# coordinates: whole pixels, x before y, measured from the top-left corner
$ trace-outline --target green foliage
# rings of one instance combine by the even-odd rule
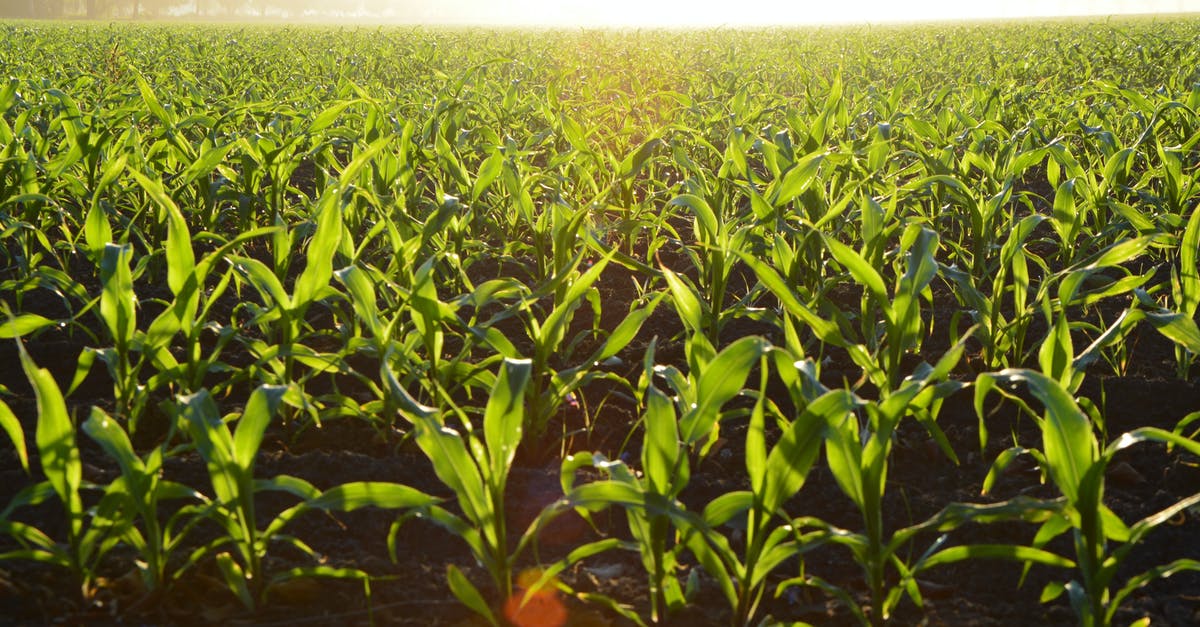
[[[614,548],[639,552],[650,586],[648,619],[660,622],[690,602],[703,570],[715,579],[737,625],[758,622],[767,590],[805,584],[843,601],[860,621],[882,623],[902,602],[923,603],[919,572],[964,560],[1003,559],[1076,568],[1075,583],[1063,584],[1083,622],[1106,624],[1135,587],[1196,565],[1181,559],[1122,580],[1116,566],[1177,507],[1128,526],[1104,507],[1103,472],[1117,449],[1146,439],[1194,453],[1194,415],[1170,431],[1135,429],[1107,445],[1103,400],[1078,398],[1089,376],[1127,375],[1150,328],[1173,344],[1177,378],[1191,378],[1200,351],[1196,151],[1200,136],[1194,19],[1165,21],[699,32],[510,32],[25,22],[0,25],[0,298],[7,309],[0,338],[17,338],[38,414],[16,399],[0,406],[0,423],[29,479],[0,517],[18,548],[0,557],[38,560],[66,568],[88,598],[104,557],[133,555],[146,590],[160,593],[193,569],[219,573],[248,609],[260,607],[273,583],[313,576],[372,581],[366,572],[329,566],[284,528],[302,514],[380,507],[430,519],[464,540],[505,599],[514,592],[511,573],[544,524],[565,512],[621,507],[629,532],[570,548],[526,595],[575,563]],[[960,460],[938,420],[946,399],[964,392],[973,376],[978,402],[1021,385],[1043,404],[1041,446],[1013,447],[995,462],[995,473],[1022,453],[1034,456],[1063,497],[945,506],[923,522],[884,520],[883,505],[899,429],[911,420],[952,463]],[[455,498],[456,508],[402,485],[371,481],[320,488],[294,477],[258,477],[255,462],[266,433],[280,423],[301,432],[338,420],[367,420],[389,444],[416,443]],[[519,450],[536,459],[574,452],[562,464],[564,495],[515,541],[506,519],[506,486]],[[746,441],[742,488],[690,510],[679,502],[690,480],[743,427]],[[826,469],[862,519],[845,530],[805,514],[802,486]],[[805,550],[817,545],[843,547],[862,568],[869,612],[842,582],[825,582],[804,569]],[[1041,529],[1033,545],[956,544],[956,527],[1019,520]],[[455,565],[446,574],[452,594],[496,624],[495,599]],[[119,472],[106,486],[85,482],[77,431],[82,430]],[[24,347],[80,347],[62,358],[66,382],[33,365]],[[162,473],[197,454],[208,471],[209,487],[180,486]],[[61,538],[23,523],[32,504],[61,503]],[[625,429],[618,405],[637,417],[620,450],[594,450],[593,432]],[[289,544],[314,562],[274,572],[268,565],[276,543]],[[263,492],[280,492],[292,504],[270,521],[259,520]],[[1047,552],[1046,541],[1066,533],[1076,542],[1070,559]],[[638,622],[646,618],[602,594],[580,593]],[[193,529],[216,525],[220,535],[199,547]],[[794,563],[800,571],[779,585],[778,572]],[[19,399],[24,382],[1,391]]]
[[[481,428],[476,428],[466,413],[458,409],[451,416],[462,422],[457,430],[444,421],[446,417],[435,412],[413,412],[405,416],[414,423],[417,444],[432,464],[438,479],[453,491],[462,513],[457,515],[441,507],[433,505],[416,510],[415,515],[426,518],[462,539],[475,557],[487,570],[502,600],[512,596],[514,560],[525,547],[524,540],[513,550],[509,550],[505,494],[510,470],[525,429],[525,390],[531,378],[531,361],[510,359],[504,361],[485,407]],[[499,624],[497,618],[473,584],[455,567],[451,566],[447,576],[451,589],[459,600],[493,624]],[[389,536],[393,561],[397,558],[392,540],[399,527],[399,520]]]

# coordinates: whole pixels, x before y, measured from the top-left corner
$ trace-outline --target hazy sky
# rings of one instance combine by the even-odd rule
[[[416,6],[420,21],[531,25],[698,26],[875,22],[1027,17],[1065,15],[1107,15],[1129,13],[1200,12],[1200,0],[743,0],[509,0],[440,0],[436,2],[401,1],[408,8],[402,9],[410,19]]]

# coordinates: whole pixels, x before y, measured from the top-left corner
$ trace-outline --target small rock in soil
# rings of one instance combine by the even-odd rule
[[[1143,475],[1126,462],[1119,462],[1108,469],[1107,476],[1108,480],[1117,486],[1128,487],[1139,485],[1145,482]]]

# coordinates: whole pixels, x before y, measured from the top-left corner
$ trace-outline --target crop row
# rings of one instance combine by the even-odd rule
[[[117,548],[134,551],[140,586],[153,599],[193,570],[213,569],[249,611],[284,581],[319,576],[373,582],[365,570],[329,566],[290,529],[304,512],[397,509],[389,545],[404,521],[421,517],[461,539],[491,578],[486,587],[451,566],[447,584],[462,604],[498,624],[504,599],[546,596],[565,568],[609,550],[636,551],[649,579],[647,612],[592,593],[578,595],[637,622],[662,620],[690,602],[696,582],[678,576],[691,559],[718,585],[736,625],[759,621],[762,598],[798,585],[823,590],[865,624],[882,624],[904,600],[922,605],[921,573],[966,560],[1000,559],[1063,568],[1071,574],[1045,587],[1045,602],[1065,594],[1081,625],[1107,625],[1135,589],[1200,564],[1185,556],[1132,575],[1118,569],[1157,526],[1197,512],[1198,492],[1131,524],[1104,505],[1105,474],[1118,451],[1147,440],[1197,456],[1196,413],[1178,416],[1177,426],[1107,433],[1103,404],[1079,394],[1087,372],[1124,377],[1136,362],[1134,336],[1168,343],[1173,377],[1191,379],[1200,353],[1199,76],[1193,22],[712,33],[506,33],[6,24],[0,63],[12,76],[0,89],[0,293],[24,375],[3,380],[20,412],[0,403],[0,420],[30,481],[0,513],[0,527],[11,540],[0,559],[32,559],[68,570],[85,601],[97,594],[99,565]],[[902,527],[883,517],[889,465],[900,425],[915,422],[949,461],[961,456],[938,423],[945,400],[973,393],[981,450],[988,446],[986,420],[1000,400],[1036,421],[1038,441],[1016,441],[997,456],[981,492],[1020,456],[1031,456],[1056,495],[948,504],[930,518]],[[254,472],[265,432],[275,427],[318,428],[331,421],[359,421],[418,446],[447,493],[437,497],[398,483],[362,481],[321,489],[297,477]],[[628,524],[545,564],[533,580],[515,578],[546,524],[569,512],[589,520],[604,509],[620,508]],[[744,487],[689,510],[678,497],[729,425],[744,426]],[[506,491],[514,463],[551,450],[563,492],[525,529],[510,529]],[[825,468],[861,515],[849,530],[806,514],[795,497],[816,465]],[[804,571],[806,552],[837,545],[861,566],[863,594]],[[952,532],[964,526],[1023,520],[1037,529],[1029,543],[957,543]],[[106,486],[82,480],[80,431],[120,469]],[[186,485],[163,478],[167,460],[202,459],[210,484]],[[65,521],[56,537],[21,513],[57,501]],[[273,572],[267,556],[283,544],[312,558],[310,564]],[[69,363],[42,370],[30,354],[47,345],[72,348]],[[290,495],[295,504],[265,521],[257,505],[267,491]],[[591,450],[593,431],[628,433],[620,447]],[[632,407],[631,424],[605,425],[607,403]]]

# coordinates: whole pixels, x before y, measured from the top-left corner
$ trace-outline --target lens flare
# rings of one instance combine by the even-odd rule
[[[538,590],[527,595],[526,590],[541,578],[542,572],[538,569],[529,569],[522,572],[517,578],[517,590],[504,604],[503,613],[506,620],[515,627],[562,627],[567,621],[568,613],[555,588],[553,580]]]

